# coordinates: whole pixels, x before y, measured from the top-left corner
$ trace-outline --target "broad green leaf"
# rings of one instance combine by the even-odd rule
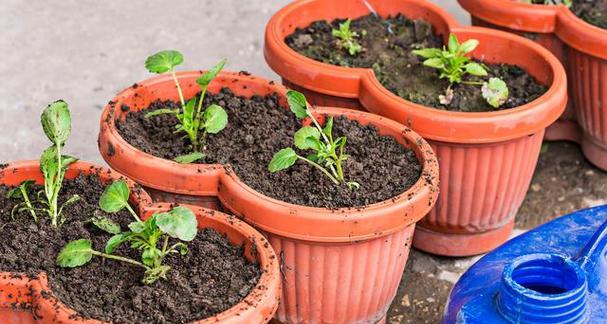
[[[104,192],[101,197],[99,203],[100,208],[104,211],[108,213],[115,213],[121,210],[126,207],[130,195],[130,191],[127,184],[125,180],[117,180],[110,185],[106,187]]]
[[[204,122],[204,128],[208,133],[215,134],[219,132],[225,128],[228,122],[228,116],[225,110],[219,105],[214,104],[205,109],[203,116]]]
[[[461,52],[465,54],[468,53],[472,52],[478,45],[479,43],[479,41],[475,39],[469,39],[460,45]]]
[[[160,213],[156,215],[156,225],[165,233],[174,238],[177,238],[183,241],[190,241],[194,239],[197,233],[198,228],[198,223],[196,217],[192,211],[189,208],[178,206],[165,213]]]
[[[110,254],[112,254],[120,245],[128,240],[132,234],[131,232],[123,232],[125,233],[120,233],[113,236],[107,241],[105,248],[105,253]]]
[[[448,44],[448,48],[450,52],[454,53],[458,51],[460,47],[459,44],[458,40],[455,34],[451,33],[449,36]]]
[[[119,234],[121,231],[120,225],[112,220],[108,218],[104,217],[96,217],[91,220],[94,225],[100,229],[108,233],[113,234]]]
[[[311,149],[318,151],[322,150],[325,145],[321,142],[319,138],[312,137],[309,137],[305,138],[306,145]]]
[[[413,53],[414,54],[424,58],[429,58],[440,57],[442,52],[440,49],[434,48],[423,48],[425,49],[414,50],[412,51]]]
[[[130,222],[128,226],[131,231],[135,233],[141,233],[147,229],[148,225],[146,222]]]
[[[145,66],[150,72],[155,73],[163,73],[168,72],[172,70],[183,62],[183,56],[180,52],[173,50],[165,50],[148,57],[145,62]]]
[[[206,155],[200,152],[194,152],[184,155],[178,156],[174,158],[174,161],[181,164],[188,164],[196,161],[203,158]]]
[[[317,128],[308,126],[306,126],[299,129],[294,135],[294,142],[295,146],[302,150],[313,149],[317,150],[321,148],[314,145],[314,147],[310,146],[311,142],[306,140],[310,137],[317,139],[321,138],[320,137],[320,133]]]
[[[204,73],[197,79],[197,83],[205,89],[212,81],[221,71],[224,67],[228,59],[224,58],[212,68]]]
[[[296,152],[291,148],[284,148],[276,153],[273,157],[268,166],[268,170],[273,173],[281,170],[286,169],[294,165],[298,158]]]
[[[486,76],[487,74],[487,72],[480,64],[473,62],[466,64],[465,68],[467,73],[477,76]]]
[[[62,145],[66,142],[71,132],[71,118],[67,103],[61,99],[48,105],[44,110],[41,116],[41,122],[44,132],[52,143]]]
[[[334,117],[330,116],[328,117],[323,129],[323,132],[327,137],[332,138],[333,119],[333,118]]]
[[[76,267],[81,266],[89,262],[92,258],[92,244],[90,240],[84,239],[80,239],[71,242],[64,246],[58,255],[56,259],[57,265],[61,267]]]
[[[482,96],[486,99],[487,103],[496,108],[497,108],[507,101],[509,93],[508,87],[504,81],[498,78],[490,78],[489,82],[484,82],[481,89],[482,93]]]
[[[177,109],[172,109],[165,108],[161,109],[157,109],[150,112],[146,113],[145,118],[147,118],[159,115],[168,114],[176,114],[180,111]]]
[[[301,93],[297,91],[293,90],[289,90],[287,93],[287,100],[291,111],[295,114],[297,118],[301,119],[308,116],[307,111],[307,104],[305,96]]]
[[[423,65],[434,68],[441,69],[445,66],[440,58],[431,58],[426,60],[423,63]]]

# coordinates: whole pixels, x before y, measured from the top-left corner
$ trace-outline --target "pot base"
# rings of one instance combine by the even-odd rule
[[[485,253],[492,250],[507,240],[512,232],[514,225],[514,220],[497,229],[486,232],[478,233],[460,234],[442,233],[427,229],[420,226],[417,226],[414,236],[413,245],[416,249],[429,253],[444,256],[457,257],[472,256]]]
[[[593,140],[586,136],[585,135],[581,142],[583,152],[586,158],[593,164],[599,168],[603,170],[607,170],[607,148],[597,143]]]
[[[581,132],[577,123],[573,120],[565,120],[559,119],[546,129],[544,140],[551,141],[569,141],[579,143],[581,142],[582,136]]]

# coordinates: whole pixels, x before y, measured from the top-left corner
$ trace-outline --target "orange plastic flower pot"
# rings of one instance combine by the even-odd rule
[[[560,121],[562,132],[546,138],[572,140],[580,143],[587,158],[600,168],[607,170],[607,116],[605,112],[607,105],[605,96],[607,77],[607,30],[592,26],[576,16],[565,6],[534,5],[505,0],[457,0],[470,13],[474,24],[496,27],[520,34],[533,33],[533,37],[537,37],[537,41],[558,56],[567,68],[570,86],[571,108],[562,116],[569,121],[577,120],[576,124]]]
[[[258,262],[263,272],[256,286],[245,299],[231,308],[215,316],[198,321],[195,323],[224,323],[228,324],[249,323],[268,323],[278,307],[280,291],[280,274],[278,259],[264,237],[251,227],[231,216],[211,210],[193,206],[186,206],[193,210],[197,216],[199,228],[212,228],[226,235],[232,244],[243,246],[245,255],[249,260]],[[24,274],[0,272],[0,323],[104,323],[97,320],[79,318],[75,310],[71,309],[55,297],[49,287],[46,275],[42,273],[35,279],[29,278]],[[43,181],[37,160],[12,163],[0,171],[0,183],[6,185],[19,185],[23,180],[32,179],[39,183]],[[151,204],[151,198],[140,187],[130,180],[126,179],[131,191],[130,201],[144,219],[154,213],[168,210],[172,206],[168,204]],[[98,175],[102,181],[107,182],[124,177],[110,170],[82,162],[71,164],[65,178],[73,178],[82,173]]]
[[[478,39],[481,43],[473,53],[476,58],[492,63],[507,63],[521,66],[541,83],[549,87],[547,93],[531,103],[515,108],[492,112],[478,113],[453,112],[429,108],[404,100],[384,88],[375,77],[372,70],[334,66],[309,59],[290,49],[283,40],[298,27],[304,27],[318,19],[355,18],[370,13],[362,1],[343,1],[306,0],[291,3],[273,16],[266,29],[264,52],[268,64],[284,79],[310,90],[341,97],[357,98],[366,110],[388,117],[409,126],[429,141],[438,155],[441,173],[440,195],[435,207],[427,217],[419,223],[414,242],[415,247],[431,253],[453,256],[473,255],[488,251],[505,241],[512,229],[512,223],[530,182],[538,157],[545,128],[556,120],[564,111],[567,100],[565,71],[557,58],[542,47],[529,40],[504,32],[475,27],[459,27],[451,17],[435,5],[419,0],[373,1],[373,5],[380,15],[385,16],[401,13],[411,18],[423,18],[432,24],[437,34],[445,36],[452,32],[462,41],[472,38]]]
[[[408,128],[386,118],[354,110],[331,108],[312,108],[321,120],[326,115],[341,115],[365,124],[374,124],[381,134],[392,136],[400,143],[414,150],[423,168],[423,175],[412,188],[390,200],[364,207],[344,209],[325,209],[293,205],[264,196],[243,183],[234,172],[221,165],[180,165],[171,161],[159,159],[135,149],[120,137],[115,128],[115,120],[125,116],[120,106],[125,102],[131,109],[141,109],[156,99],[177,99],[171,77],[163,76],[142,82],[137,88],[124,90],[104,112],[99,144],[103,156],[112,167],[123,172],[144,185],[168,192],[219,198],[222,206],[262,231],[267,237],[280,259],[283,276],[283,293],[277,316],[278,320],[293,323],[360,322],[375,322],[384,318],[401,279],[410,248],[415,222],[425,216],[435,203],[438,193],[438,164],[430,145]],[[223,73],[211,85],[210,91],[216,91],[223,86],[228,86],[238,95],[267,94],[276,91],[281,97],[281,109],[286,109],[285,88],[252,76]],[[195,94],[192,86],[200,72],[179,73],[180,81],[186,91],[185,97]],[[111,145],[113,154],[108,154]]]

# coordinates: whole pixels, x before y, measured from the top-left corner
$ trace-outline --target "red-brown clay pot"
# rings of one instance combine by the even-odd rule
[[[280,273],[278,259],[262,235],[247,224],[226,214],[194,206],[186,206],[193,210],[197,216],[199,228],[211,227],[221,233],[225,233],[232,244],[244,246],[244,253],[248,259],[257,261],[264,271],[257,285],[244,300],[231,308],[212,317],[194,323],[224,323],[228,324],[251,323],[268,323],[278,307],[280,291]],[[100,321],[91,319],[85,320],[78,317],[76,312],[54,297],[49,287],[46,275],[42,273],[35,279],[30,279],[26,275],[4,272],[0,272],[0,323],[105,323]],[[12,163],[0,172],[0,184],[17,185],[27,179],[36,180],[39,184],[43,181],[37,160]],[[154,213],[169,210],[171,205],[166,203],[151,205],[151,198],[133,182],[126,179],[132,191],[130,201],[145,219]],[[123,177],[112,171],[81,162],[71,165],[65,178],[73,178],[82,173],[88,174],[97,173],[103,181],[111,181]]]
[[[556,135],[556,139],[573,140],[580,143],[587,158],[600,168],[607,170],[607,116],[604,112],[607,108],[606,98],[607,66],[607,31],[589,24],[577,17],[565,6],[532,5],[506,0],[457,0],[470,13],[474,24],[494,26],[521,34],[533,33],[539,37],[538,41],[559,57],[568,70],[571,103],[581,131],[576,132],[574,124],[561,123],[565,137]],[[567,111],[563,116],[572,122],[571,112]]]
[[[174,82],[170,75],[163,75],[139,83],[122,91],[111,101],[106,106],[102,114],[99,138],[98,143],[101,154],[106,162],[114,169],[143,185],[150,193],[155,202],[174,202],[201,206],[212,209],[219,209],[217,197],[219,174],[223,172],[223,165],[180,164],[173,161],[160,158],[145,153],[135,148],[129,144],[121,137],[116,128],[116,121],[125,119],[129,111],[136,111],[146,108],[155,100],[178,100],[178,95],[175,89]],[[217,92],[224,87],[228,87],[237,95],[250,97],[254,95],[264,96],[273,93],[278,93],[286,104],[285,94],[287,89],[273,82],[247,74],[239,73],[222,72],[208,87],[208,91]],[[200,90],[195,80],[199,77],[200,71],[194,72],[182,72],[177,74],[186,99],[193,96]],[[130,110],[126,111],[122,109],[123,105],[129,106]]]
[[[558,60],[545,49],[529,40],[507,33],[476,27],[459,27],[451,17],[439,8],[425,1],[407,0],[372,2],[378,13],[383,16],[401,13],[411,18],[423,18],[433,25],[437,33],[446,37],[452,31],[462,42],[473,37],[481,42],[473,53],[475,57],[491,63],[495,62],[515,64],[524,68],[540,82],[550,87],[547,93],[531,103],[517,108],[493,112],[479,113],[452,112],[425,107],[405,100],[391,93],[380,84],[370,69],[347,68],[325,64],[305,57],[290,49],[283,40],[298,27],[304,27],[318,19],[353,18],[369,13],[362,1],[349,1],[339,2],[319,0],[307,0],[291,3],[273,16],[266,29],[265,57],[271,67],[285,79],[318,92],[357,98],[366,110],[388,117],[409,126],[430,142],[438,156],[441,173],[440,195],[435,207],[427,217],[419,223],[414,242],[416,248],[439,255],[458,256],[473,255],[489,251],[506,240],[512,229],[514,218],[523,200],[537,161],[545,128],[556,120],[563,112],[567,101],[565,72]]]
[[[241,217],[264,233],[280,258],[283,277],[283,293],[277,316],[278,321],[294,323],[334,323],[349,322],[372,323],[383,319],[394,296],[402,275],[409,251],[415,223],[432,209],[438,193],[438,164],[430,146],[418,135],[406,127],[382,117],[352,110],[332,108],[312,108],[318,115],[342,115],[362,123],[376,125],[381,134],[393,136],[400,143],[414,150],[423,167],[423,175],[414,186],[402,194],[390,200],[364,207],[334,210],[293,205],[264,196],[244,184],[230,169],[220,165],[178,165],[170,161],[155,158],[135,149],[123,140],[116,131],[113,120],[124,117],[119,108],[125,102],[133,109],[140,109],[156,98],[176,100],[171,78],[162,76],[142,83],[136,89],[126,90],[115,99],[116,104],[106,107],[103,117],[100,143],[101,153],[110,165],[146,185],[184,193],[218,197],[223,207]],[[241,95],[279,93],[282,98],[282,109],[287,109],[284,88],[254,77],[223,73],[212,84],[210,91],[216,91],[222,86],[228,86]],[[186,90],[194,83],[199,71],[179,74],[180,81]],[[114,148],[111,157],[107,152],[110,145]],[[142,91],[139,96],[134,97],[134,91]],[[194,95],[193,90],[184,95]]]

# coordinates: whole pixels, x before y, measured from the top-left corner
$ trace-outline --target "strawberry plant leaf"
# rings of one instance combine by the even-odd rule
[[[429,58],[440,57],[440,56],[442,52],[440,49],[434,48],[423,48],[425,49],[414,50],[412,51],[414,54],[427,59]]]
[[[108,213],[114,213],[118,212],[127,206],[130,194],[130,191],[126,182],[122,179],[113,182],[113,183],[105,188],[104,192],[101,197],[99,203],[100,208],[104,211]]]
[[[165,233],[174,238],[178,238],[182,241],[190,241],[194,239],[197,233],[198,227],[197,229],[198,224],[195,214],[188,208],[180,206],[174,208],[170,211],[165,213],[160,213],[156,215],[156,225]]]
[[[58,266],[63,267],[76,267],[81,266],[87,263],[91,260],[93,255],[92,250],[92,244],[90,240],[84,239],[80,239],[71,242],[64,246],[56,258],[56,262]]]
[[[315,144],[320,142],[316,141],[308,141],[308,138],[313,138],[317,140],[319,139],[321,135],[317,128],[308,126],[299,129],[294,135],[294,142],[295,146],[302,150],[304,150],[312,148],[317,150],[321,148]]]
[[[130,222],[128,226],[131,231],[135,233],[141,233],[147,229],[149,224],[146,222]]]
[[[458,52],[458,51],[460,48],[459,42],[455,34],[451,33],[449,36],[448,42],[448,46],[449,52],[454,53]]]
[[[482,88],[482,95],[491,106],[497,108],[506,102],[508,98],[509,92],[508,88],[505,82],[498,78],[490,78],[489,82],[484,82]]]
[[[469,39],[460,45],[460,48],[461,50],[464,54],[472,52],[478,46],[479,42],[478,40],[474,39]]]
[[[466,72],[472,75],[479,76],[485,76],[487,75],[487,71],[479,64],[474,62],[471,62],[465,65]]]
[[[292,90],[287,91],[287,99],[290,109],[295,115],[296,117],[300,119],[304,118],[308,116],[307,107],[307,103],[304,95],[298,91]]]
[[[273,173],[282,170],[286,169],[294,165],[298,158],[296,152],[291,148],[284,148],[276,153],[273,157],[268,166],[268,170]]]
[[[220,106],[213,104],[207,108],[204,112],[203,116],[204,120],[204,126],[205,130],[209,133],[214,134],[218,133],[225,128],[228,122],[228,116],[225,110]]]
[[[112,254],[120,245],[128,240],[132,234],[133,233],[127,232],[123,232],[125,233],[120,233],[113,236],[106,242],[105,251],[105,253],[110,254]]]
[[[63,145],[67,140],[71,132],[71,118],[67,103],[61,99],[48,105],[44,110],[41,116],[41,122],[43,130],[46,135],[51,142],[57,145]]]
[[[204,89],[208,86],[217,75],[221,72],[225,65],[228,59],[224,58],[212,68],[209,70],[205,72],[197,79],[197,83]]]
[[[183,63],[183,56],[180,52],[173,50],[165,50],[157,53],[148,57],[145,62],[145,66],[150,72],[155,73],[163,73],[171,71],[177,66]]]
[[[91,221],[95,226],[104,231],[111,234],[119,234],[121,231],[120,225],[112,220],[108,218],[104,217],[96,217],[91,219]]]

